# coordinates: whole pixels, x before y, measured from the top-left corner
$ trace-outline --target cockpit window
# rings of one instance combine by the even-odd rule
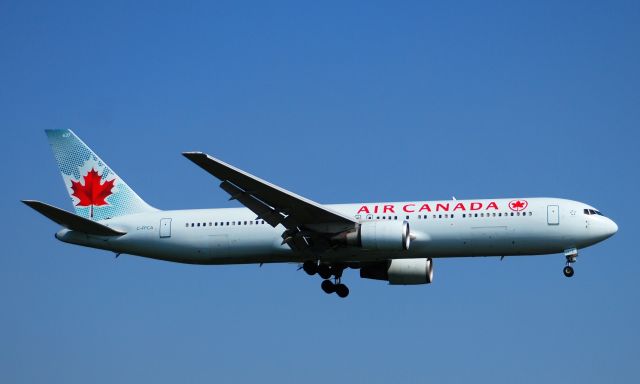
[[[604,216],[601,212],[593,209],[584,209],[584,214],[587,215],[597,215]]]

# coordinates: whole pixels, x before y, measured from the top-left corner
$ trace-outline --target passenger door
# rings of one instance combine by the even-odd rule
[[[167,238],[171,236],[171,223],[172,219],[170,218],[162,218],[160,222],[160,230],[159,234],[160,238]]]
[[[547,209],[547,213],[548,225],[559,225],[559,206],[557,205],[548,205]]]

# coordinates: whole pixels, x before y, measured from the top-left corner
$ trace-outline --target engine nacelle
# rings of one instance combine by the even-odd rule
[[[362,223],[359,227],[361,244],[363,249],[391,251],[402,250],[408,250],[411,242],[409,223],[406,221],[373,221]]]
[[[409,223],[406,221],[369,221],[357,225],[355,229],[339,234],[333,237],[334,241],[350,246],[354,246],[369,250],[386,251],[404,251],[409,250],[411,239]]]
[[[360,272],[360,277],[370,279],[383,280],[388,281],[390,285],[405,285],[428,284],[433,281],[433,261],[429,258],[421,258],[419,259],[394,259],[389,261],[361,267]]]

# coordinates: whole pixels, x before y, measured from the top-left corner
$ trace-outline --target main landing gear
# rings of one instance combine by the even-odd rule
[[[349,290],[347,286],[341,283],[339,278],[335,278],[336,282],[335,283],[328,279],[323,281],[321,284],[321,288],[325,293],[330,294],[335,292],[338,296],[342,298],[346,298],[349,294]]]
[[[302,268],[307,274],[312,275],[318,274],[323,280],[321,284],[321,289],[328,294],[335,293],[342,298],[346,298],[349,294],[349,290],[347,286],[341,283],[341,278],[345,267],[337,264],[319,264],[314,261],[307,261],[303,263]]]
[[[574,269],[572,266],[573,263],[575,263],[578,255],[578,251],[575,247],[571,249],[565,250],[566,264],[564,268],[563,267],[563,272],[564,276],[568,277],[572,277],[574,274]]]

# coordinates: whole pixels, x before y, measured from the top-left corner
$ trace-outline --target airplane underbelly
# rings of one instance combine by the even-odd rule
[[[507,226],[476,226],[469,229],[466,238],[462,239],[463,245],[467,253],[482,255],[495,255],[509,253],[514,250],[515,237],[515,233],[514,229]]]

